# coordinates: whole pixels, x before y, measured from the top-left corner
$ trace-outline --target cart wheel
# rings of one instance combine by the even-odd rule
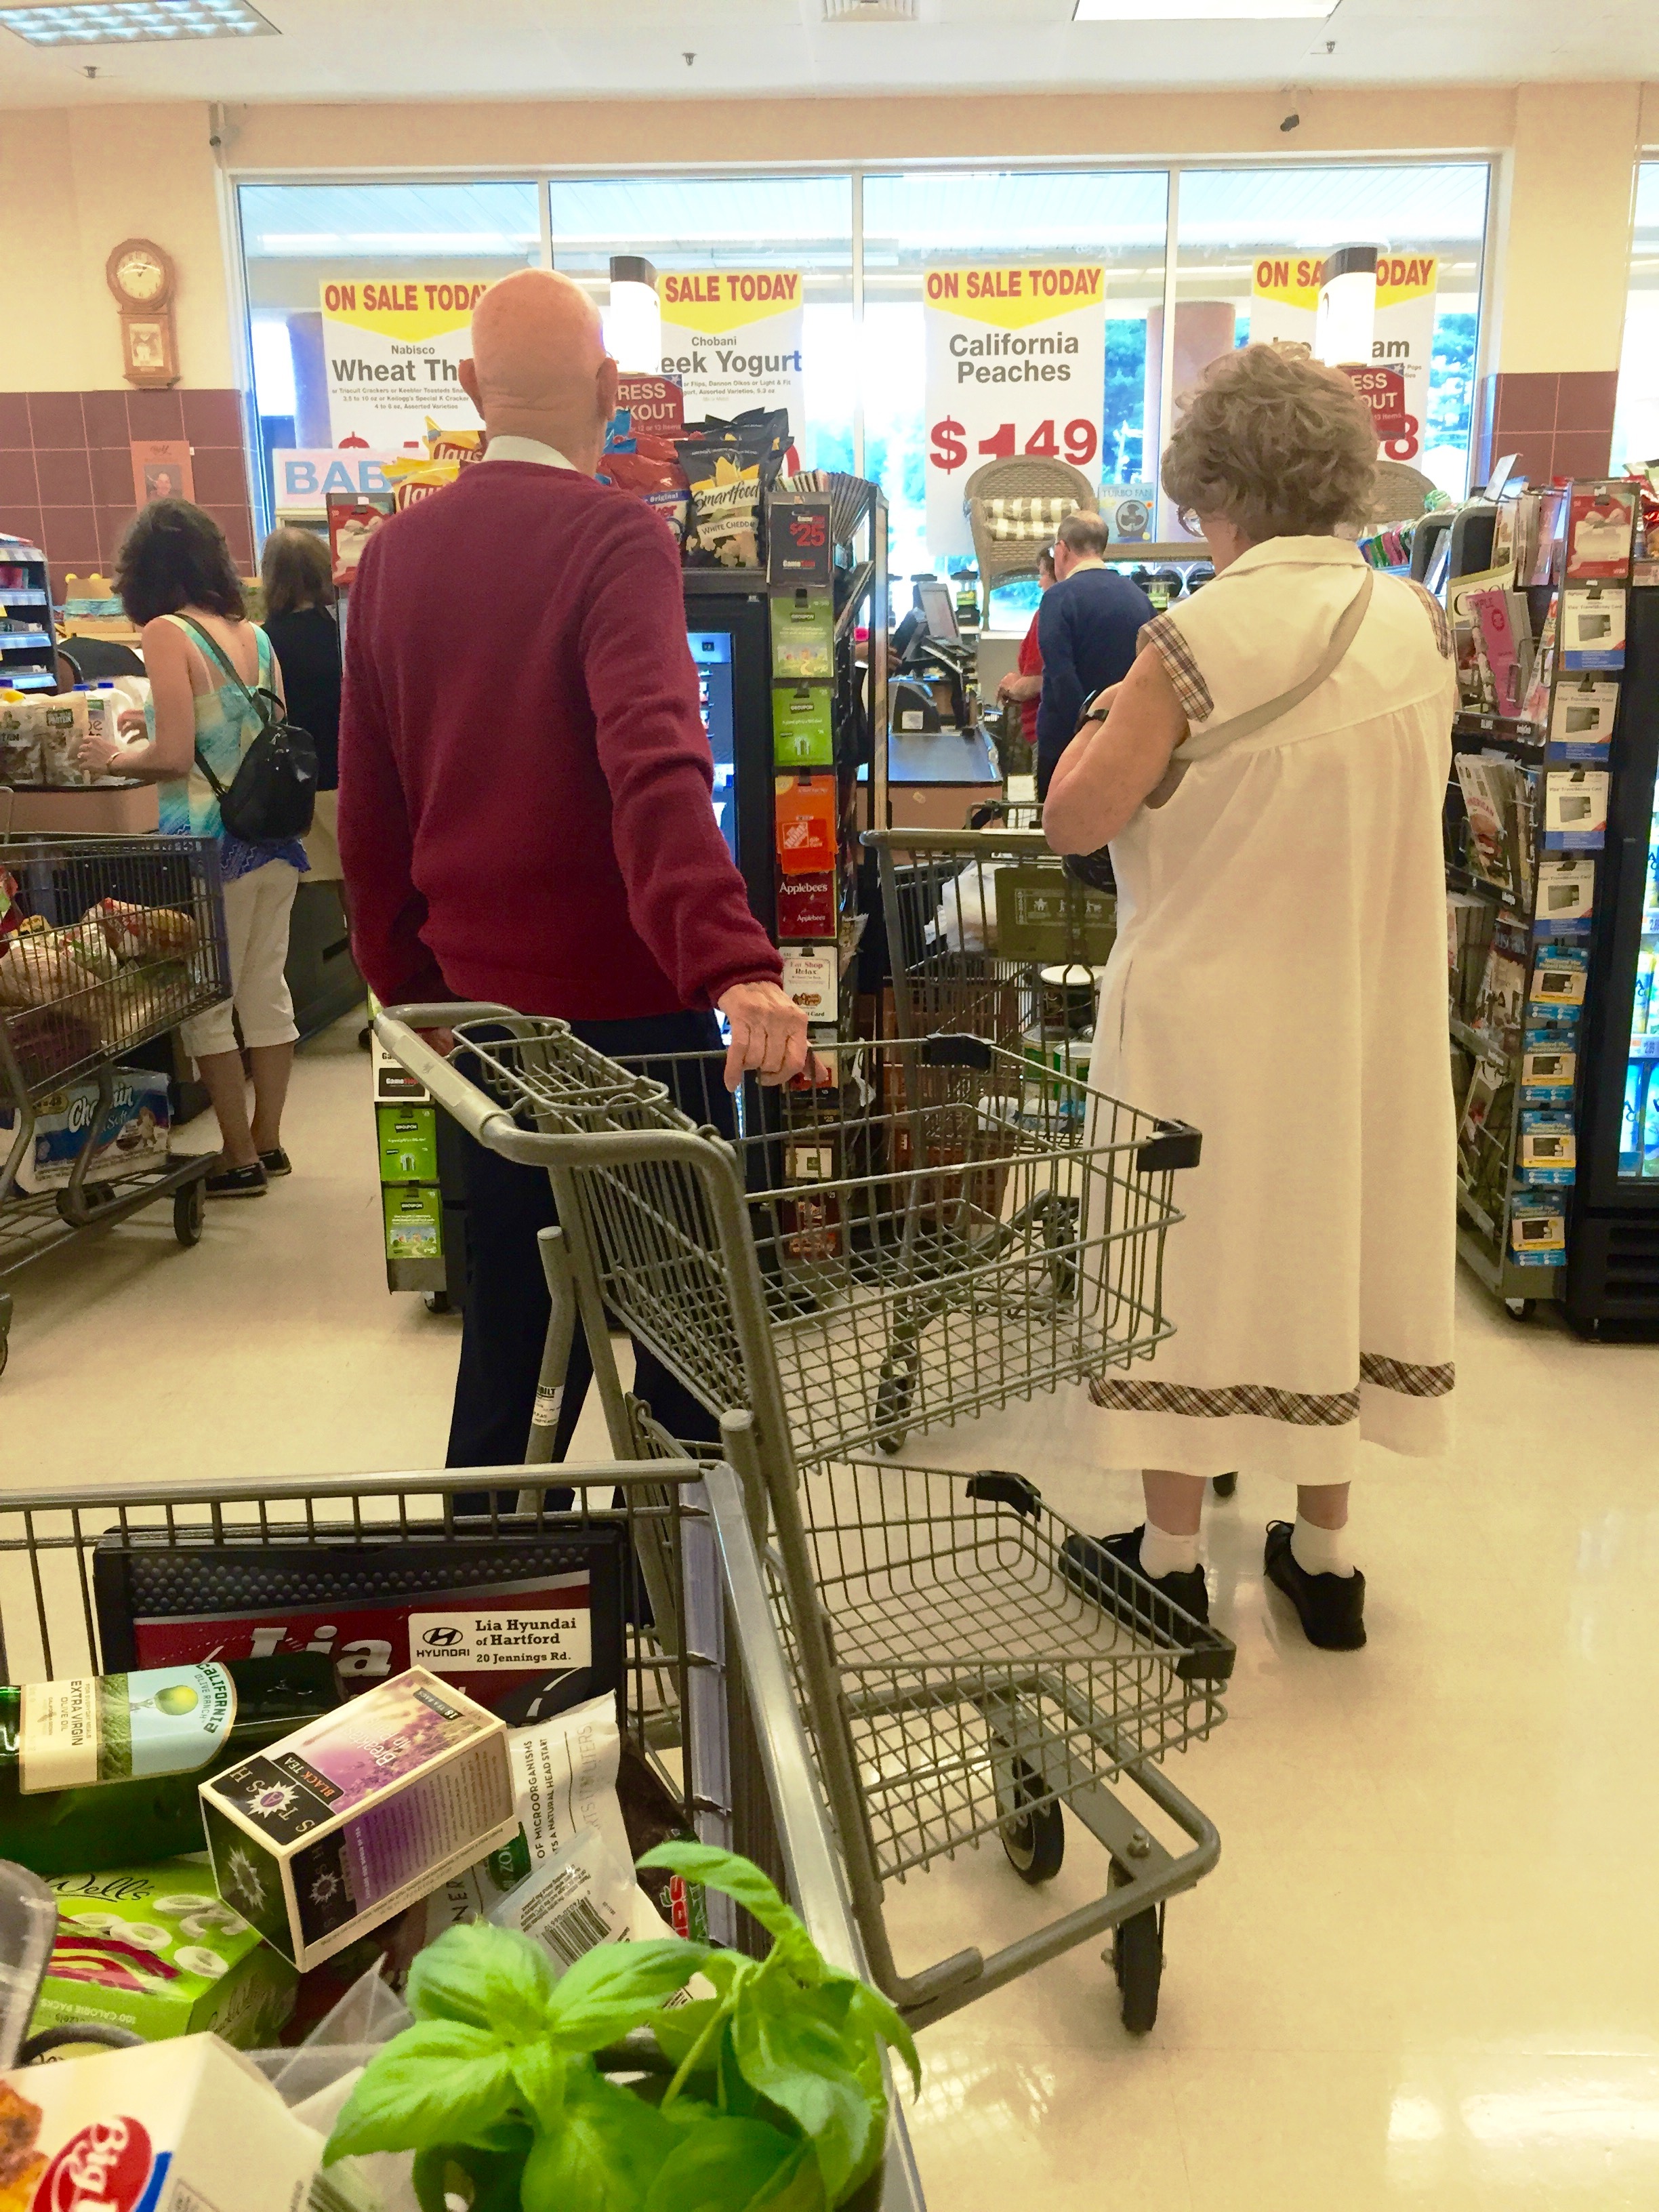
[[[1535,1300],[1530,1297],[1508,1298],[1504,1302],[1506,1310],[1511,1317],[1520,1322],[1531,1320],[1535,1310]]]
[[[1237,1470],[1212,1478],[1213,1494],[1218,1498],[1231,1498],[1236,1493],[1238,1479]]]
[[[916,1360],[915,1353],[889,1353],[883,1365],[876,1397],[877,1440],[880,1449],[890,1455],[899,1449],[907,1430],[907,1417],[913,1395]]]
[[[205,1214],[204,1180],[199,1176],[175,1192],[173,1200],[173,1225],[176,1239],[181,1247],[190,1249],[200,1243],[203,1235]]]
[[[1064,1823],[1059,1802],[1036,1803],[1044,1794],[1041,1777],[1024,1762],[1017,1759],[1013,1766],[1013,1796],[1015,1807],[1028,1806],[1034,1808],[1005,1824],[1000,1832],[1005,1852],[1012,1868],[1028,1885],[1036,1887],[1053,1879],[1060,1872],[1064,1855]]]
[[[440,1290],[424,1293],[424,1302],[427,1310],[433,1315],[446,1315],[454,1310],[447,1291]]]
[[[1157,2021],[1163,1963],[1163,1940],[1158,1908],[1151,1906],[1121,1923],[1115,1931],[1114,1966],[1121,1993],[1121,2015],[1125,2030],[1134,2035],[1148,2033]]]

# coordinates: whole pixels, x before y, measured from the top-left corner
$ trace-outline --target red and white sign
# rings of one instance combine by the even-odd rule
[[[927,544],[934,558],[970,554],[974,549],[963,505],[965,483],[989,460],[1025,455],[1069,461],[1097,487],[1105,369],[1104,270],[1099,264],[1046,264],[930,268],[925,278]]]
[[[1362,363],[1340,363],[1342,372],[1353,383],[1357,393],[1370,408],[1378,441],[1403,439],[1407,434],[1407,418],[1404,374],[1400,370]]]
[[[684,425],[684,391],[680,377],[623,372],[618,378],[617,409],[629,411],[634,433],[674,438],[682,434]]]

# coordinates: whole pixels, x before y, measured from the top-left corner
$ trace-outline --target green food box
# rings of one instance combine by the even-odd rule
[[[429,1105],[398,1105],[381,1103],[376,1107],[380,1159],[380,1178],[382,1183],[434,1183],[439,1177],[436,1152],[435,1109]]]
[[[834,754],[830,690],[823,685],[773,685],[774,758],[775,769],[797,769],[833,766]]]
[[[234,2045],[248,2050],[270,2045],[294,2009],[299,1975],[217,1893],[210,1865],[180,1857],[142,1869],[117,1869],[52,1877],[60,1914],[51,1961],[33,2013],[32,2031],[90,2021],[126,2028],[149,2041],[211,2031]]]
[[[832,593],[829,588],[799,586],[791,593],[775,595],[771,602],[773,673],[778,678],[829,678],[834,673],[834,614]]]
[[[442,1197],[438,1187],[411,1184],[383,1188],[386,1257],[390,1259],[435,1259],[442,1256]]]

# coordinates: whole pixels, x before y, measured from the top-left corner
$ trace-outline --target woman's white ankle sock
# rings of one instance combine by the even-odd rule
[[[1140,1549],[1140,1571],[1150,1579],[1158,1579],[1174,1572],[1189,1572],[1199,1565],[1198,1534],[1182,1534],[1166,1532],[1148,1517],[1145,1526]]]
[[[1342,1577],[1351,1576],[1355,1571],[1348,1551],[1346,1527],[1333,1530],[1311,1522],[1297,1514],[1293,1528],[1290,1549],[1297,1565],[1308,1574],[1328,1573]]]

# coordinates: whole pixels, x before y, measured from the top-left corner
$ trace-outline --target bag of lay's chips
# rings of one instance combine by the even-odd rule
[[[441,428],[429,416],[426,420],[424,437],[429,461],[451,462],[464,465],[481,459],[484,454],[485,434],[481,428]]]

